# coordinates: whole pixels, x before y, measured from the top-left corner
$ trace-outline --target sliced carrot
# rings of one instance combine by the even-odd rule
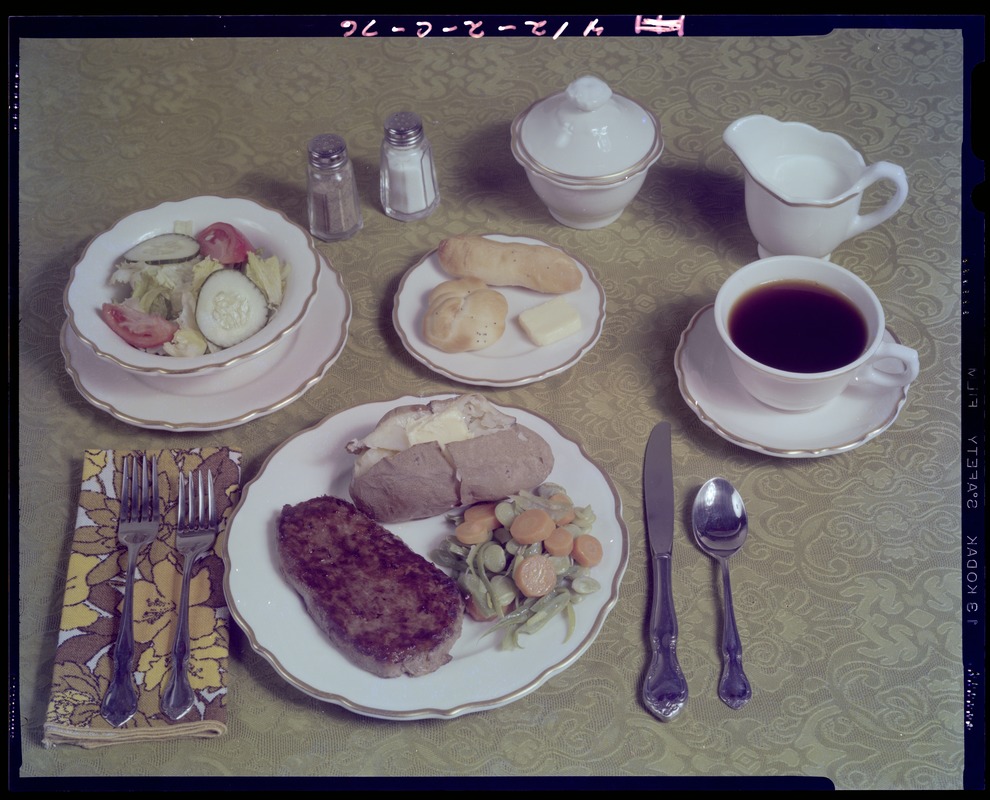
[[[456,539],[463,544],[468,545],[480,544],[489,541],[492,537],[492,531],[481,521],[476,520],[472,521],[466,521],[456,526],[454,533]]]
[[[513,580],[521,592],[527,597],[543,597],[552,591],[556,585],[557,579],[553,564],[548,556],[538,554],[525,557],[513,571]]]
[[[490,531],[498,528],[500,524],[495,514],[495,503],[480,503],[469,507],[464,512],[464,522],[473,522],[477,521],[483,523]]]
[[[573,549],[571,555],[575,562],[580,565],[586,567],[592,567],[598,564],[602,560],[603,554],[603,549],[599,540],[594,536],[590,534],[583,534],[574,538]]]
[[[562,527],[574,521],[576,517],[576,513],[571,500],[566,494],[560,493],[556,493],[547,499],[556,504],[568,506],[567,510],[559,512],[555,518],[556,526]]]
[[[511,537],[521,544],[527,545],[541,542],[549,536],[556,528],[555,522],[545,510],[538,508],[522,511],[513,521],[510,528]]]
[[[552,556],[566,556],[571,554],[573,547],[574,537],[572,533],[565,528],[558,526],[543,542],[543,546],[546,552]]]

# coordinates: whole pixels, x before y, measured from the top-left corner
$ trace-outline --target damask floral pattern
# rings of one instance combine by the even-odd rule
[[[471,776],[664,776],[825,777],[841,789],[958,789],[962,783],[964,728],[959,527],[962,286],[963,35],[956,28],[838,28],[824,35],[525,37],[340,38],[317,29],[310,36],[30,39],[20,41],[19,100],[20,681],[24,775]],[[533,385],[487,392],[495,402],[539,412],[581,445],[617,485],[632,545],[620,597],[598,639],[576,663],[528,697],[499,709],[451,720],[405,724],[365,719],[295,691],[231,629],[227,693],[213,701],[229,714],[228,734],[205,742],[172,741],[165,747],[45,750],[41,744],[49,701],[60,719],[83,725],[94,713],[106,672],[87,637],[97,672],[57,650],[63,596],[75,627],[95,629],[109,642],[116,603],[113,510],[94,487],[87,524],[72,546],[82,451],[95,447],[171,449],[227,445],[241,449],[246,480],[286,438],[353,404],[460,390],[408,356],[391,324],[391,303],[402,274],[448,234],[500,232],[546,240],[589,264],[606,290],[608,318],[596,347],[569,371]],[[66,375],[58,341],[65,275],[87,242],[127,213],[167,200],[212,193],[251,197],[305,225],[305,145],[312,134],[344,135],[354,162],[366,227],[349,241],[320,246],[354,300],[346,349],[322,381],[292,405],[235,429],[194,435],[132,429],[87,404]],[[720,136],[730,122],[752,112],[801,121],[843,136],[871,163],[887,159],[906,168],[910,189],[905,206],[887,222],[841,245],[832,258],[870,283],[883,302],[892,331],[921,355],[922,372],[893,426],[854,452],[796,463],[748,451],[723,440],[694,417],[679,393],[672,360],[681,332],[732,271],[757,257],[745,216],[740,165]],[[600,231],[574,231],[554,223],[510,153],[509,126],[519,110],[589,71],[652,110],[660,120],[666,149],[621,219]],[[684,713],[671,725],[658,724],[639,701],[650,581],[642,506],[642,457],[649,431],[659,419],[673,423],[676,508],[673,581],[680,626],[679,656],[692,693]],[[715,474],[737,483],[750,510],[751,537],[732,565],[738,617],[754,699],[735,713],[718,701],[720,606],[718,575],[691,539],[686,509],[698,485]],[[386,114],[407,107],[421,114],[434,147],[442,204],[428,220],[407,224],[385,218],[378,201],[378,150]],[[169,605],[148,590],[141,636],[149,684],[160,685],[165,644],[155,616]],[[219,573],[203,571],[197,585],[200,621],[221,605]],[[167,547],[155,546],[141,565],[146,577],[173,569]],[[110,472],[95,450],[85,471],[109,484]],[[208,633],[199,650],[212,671],[214,646]]]
[[[82,461],[83,470],[73,547],[69,559],[51,697],[45,724],[45,743],[50,746],[66,742],[97,747],[155,738],[220,735],[226,728],[227,663],[229,646],[228,613],[222,587],[223,564],[217,551],[205,556],[191,582],[189,618],[190,642],[190,684],[198,696],[193,711],[176,723],[160,712],[161,697],[169,674],[183,560],[174,547],[178,476],[202,467],[214,472],[218,515],[225,520],[236,503],[239,490],[239,452],[208,447],[190,451],[163,451],[157,454],[162,520],[158,535],[139,560],[134,587],[135,674],[139,687],[138,712],[122,729],[115,729],[100,716],[100,706],[112,673],[112,650],[121,622],[119,615],[127,556],[116,540],[123,452],[110,450],[85,450]]]

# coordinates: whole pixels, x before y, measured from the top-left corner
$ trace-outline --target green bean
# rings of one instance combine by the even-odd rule
[[[435,562],[446,569],[470,597],[482,615],[496,617],[484,635],[497,631],[503,633],[499,646],[501,650],[521,647],[521,634],[535,634],[557,615],[564,615],[566,623],[566,642],[577,626],[574,606],[586,596],[600,589],[600,584],[589,576],[589,570],[576,564],[570,556],[550,556],[557,579],[557,587],[542,598],[523,598],[512,577],[517,565],[528,556],[545,553],[542,543],[523,545],[512,539],[509,528],[517,515],[527,509],[540,508],[557,520],[573,513],[575,518],[564,527],[574,536],[590,532],[596,518],[590,506],[575,507],[566,499],[550,499],[559,496],[568,497],[567,491],[559,484],[545,483],[533,491],[521,491],[494,505],[499,525],[488,542],[468,547],[451,536],[431,554]],[[448,522],[455,526],[465,519],[462,511],[445,515]]]
[[[570,602],[565,609],[565,613],[567,625],[567,629],[564,641],[568,641],[573,633],[576,626],[576,617],[573,606],[576,599],[572,597]]]

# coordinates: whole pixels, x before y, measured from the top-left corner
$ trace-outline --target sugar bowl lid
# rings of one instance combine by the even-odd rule
[[[652,112],[628,98],[614,93],[607,84],[595,76],[586,75],[576,79],[563,91],[536,102],[516,117],[512,126],[512,148],[515,159],[528,168],[560,182],[583,182],[608,183],[623,179],[648,167],[659,158],[663,145],[658,120]]]

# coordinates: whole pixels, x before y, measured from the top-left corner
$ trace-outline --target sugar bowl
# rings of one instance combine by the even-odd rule
[[[613,92],[605,82],[595,76],[585,75],[574,80],[565,90],[535,102],[517,116],[511,125],[511,145],[513,156],[524,168],[531,185],[556,220],[572,228],[593,229],[605,226],[616,220],[642,187],[649,169],[660,157],[663,145],[659,122],[651,111],[630,99]]]

